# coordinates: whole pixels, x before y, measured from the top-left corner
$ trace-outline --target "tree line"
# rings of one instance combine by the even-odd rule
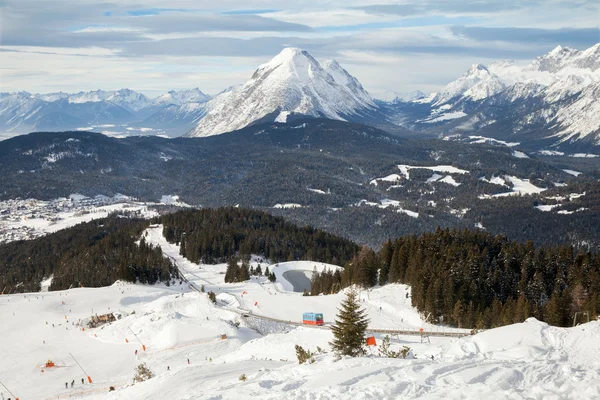
[[[262,255],[274,262],[280,262],[298,260],[308,260],[343,265],[357,253],[359,247],[351,241],[311,227],[299,227],[279,217],[275,217],[260,211],[231,207],[214,209],[188,210],[162,216],[159,220],[163,225],[163,233],[168,242],[180,245],[180,253],[192,262],[216,263],[225,262],[234,257],[249,259],[251,254]]]
[[[148,245],[141,236],[149,221],[112,216],[74,226],[33,240],[11,242],[0,246],[0,291],[7,293],[40,291],[42,279],[53,276],[49,290],[63,290],[72,287],[98,287],[111,285],[118,280],[151,284],[159,282],[169,283],[172,279],[177,279],[177,272],[169,260],[164,258],[160,248]]]
[[[329,271],[313,273],[311,295],[332,293],[354,284],[366,288],[392,283],[403,283],[411,286],[411,303],[424,315],[430,315],[430,321],[470,328],[489,328],[519,322],[531,316],[557,326],[571,326],[576,311],[590,311],[590,318],[595,318],[600,310],[600,258],[597,253],[576,250],[570,246],[534,247],[533,242],[517,243],[499,235],[495,236],[481,231],[439,229],[434,232],[387,241],[378,253],[365,246],[348,262],[341,273]]]

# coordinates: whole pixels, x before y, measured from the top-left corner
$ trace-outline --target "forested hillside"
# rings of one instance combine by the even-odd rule
[[[161,249],[148,246],[140,236],[149,223],[145,220],[121,218],[115,216],[92,221],[74,226],[31,241],[21,241],[0,245],[0,290],[6,293],[39,291],[41,282],[45,278],[54,276],[49,290],[63,290],[73,286],[98,287],[111,285],[117,280],[153,284],[157,282],[169,283],[170,279],[176,277],[176,271],[168,259],[163,258]]]
[[[330,293],[353,284],[367,288],[386,283],[405,283],[412,287],[412,304],[426,315],[431,313],[430,320],[462,327],[489,328],[519,322],[531,316],[554,325],[570,326],[575,311],[589,311],[593,319],[600,310],[600,257],[595,253],[577,252],[571,247],[547,247],[535,248],[532,242],[522,243],[513,242],[502,236],[495,236],[479,231],[438,229],[435,233],[427,233],[420,236],[408,236],[386,242],[378,253],[366,247],[346,265],[342,274],[325,273],[313,274],[311,294]]]
[[[76,193],[88,196],[125,194],[146,201],[158,201],[164,195],[176,195],[185,203],[201,207],[238,206],[257,209],[280,216],[300,226],[309,225],[378,249],[386,239],[436,230],[437,226],[460,229],[481,226],[491,233],[505,235],[516,241],[532,240],[539,244],[563,244],[594,248],[600,247],[600,207],[597,200],[600,192],[598,159],[535,155],[517,156],[513,147],[418,139],[401,139],[366,125],[320,119],[306,119],[287,124],[258,124],[224,135],[192,139],[180,138],[171,140],[143,136],[118,139],[90,132],[34,133],[3,141],[0,150],[0,200],[20,198],[55,199]],[[544,212],[537,205],[556,206]]]
[[[260,211],[228,207],[224,208],[183,211],[163,216],[159,220],[164,224],[163,233],[168,242],[180,244],[182,254],[191,261],[208,263],[223,262],[232,257],[248,257],[252,254],[263,255],[272,261],[310,260],[343,265],[358,252],[359,247],[353,242],[311,227],[300,228],[279,217],[275,217]]]

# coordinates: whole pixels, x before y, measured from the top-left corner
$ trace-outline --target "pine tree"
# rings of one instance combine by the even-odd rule
[[[337,353],[354,357],[364,354],[365,338],[365,332],[368,326],[369,320],[365,315],[365,310],[360,308],[360,305],[357,299],[357,293],[353,290],[349,290],[346,294],[346,298],[342,303],[335,322],[331,329],[335,338],[330,344]]]
[[[238,269],[237,282],[242,282],[246,281],[250,279],[250,272],[248,266],[245,262],[243,262],[241,267]]]

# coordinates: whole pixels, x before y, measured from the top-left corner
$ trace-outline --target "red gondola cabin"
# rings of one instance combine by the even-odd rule
[[[312,325],[323,325],[324,323],[323,318],[323,314],[321,313],[304,313],[303,316],[303,324]]]

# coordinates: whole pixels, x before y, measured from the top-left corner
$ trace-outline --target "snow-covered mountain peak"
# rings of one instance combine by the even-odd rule
[[[59,92],[43,94],[35,94],[34,97],[44,101],[51,102],[59,100],[67,99],[70,95],[69,94],[65,92],[59,91]]]
[[[324,72],[318,61],[313,58],[308,52],[295,48],[285,48],[278,54],[268,62],[259,66],[246,86],[253,81],[261,81],[272,75],[277,80],[295,80],[306,81],[314,78],[316,74],[321,74]]]
[[[286,48],[269,61],[259,66],[249,81],[237,89],[220,95],[207,103],[207,114],[189,136],[209,136],[240,129],[258,121],[285,121],[290,113],[317,117],[322,116],[329,118],[343,120],[348,116],[356,114],[365,109],[372,109],[376,107],[373,101],[360,83],[337,63],[328,62],[323,66],[307,52],[296,48]]]
[[[575,59],[573,63],[576,67],[589,69],[592,71],[598,71],[600,68],[600,43],[599,43],[581,52]]]
[[[534,70],[555,73],[559,71],[569,64],[576,57],[582,53],[578,50],[567,47],[563,47],[559,45],[550,52],[533,60],[530,67]]]
[[[111,93],[105,99],[113,103],[128,109],[135,111],[137,111],[149,105],[151,101],[149,98],[142,94],[137,92],[130,89],[121,89],[117,91]]]
[[[15,96],[13,97],[28,98],[32,98],[33,96],[32,94],[26,91],[17,91],[19,92],[5,93],[4,92],[5,96],[3,97]]]
[[[484,74],[489,74],[489,71],[487,67],[481,64],[473,64],[469,70],[464,74],[464,76],[468,76]]]
[[[203,103],[209,101],[212,97],[204,93],[198,88],[193,89],[185,90],[176,91],[178,90],[171,90],[156,98],[152,100],[152,103],[156,105],[167,105],[171,104],[180,105],[187,103]]]
[[[506,87],[499,78],[488,70],[488,68],[480,64],[473,64],[461,77],[445,86],[442,90],[440,90],[433,100],[436,106],[442,105],[453,99],[461,97],[466,93],[466,97],[476,100],[498,93]]]
[[[513,60],[506,59],[504,60],[497,61],[491,64],[487,67],[488,70],[493,73],[495,70],[513,67],[515,66],[515,61]]]
[[[381,100],[386,101],[394,104],[412,102],[425,99],[428,95],[419,90],[416,90],[411,92],[401,93],[394,91],[386,91],[383,95],[378,98]]]
[[[371,97],[366,91],[358,80],[344,69],[336,60],[324,60],[321,64],[325,71],[327,71],[334,79],[337,84],[347,88],[357,101],[362,102],[371,106],[375,106],[375,105]]]

